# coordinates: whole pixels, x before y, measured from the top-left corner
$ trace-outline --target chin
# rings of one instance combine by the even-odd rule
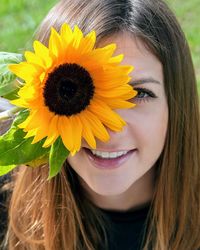
[[[94,193],[98,195],[105,196],[112,196],[119,195],[125,192],[129,189],[131,185],[127,185],[127,182],[123,183],[124,182],[115,181],[117,182],[112,181],[112,183],[109,179],[105,181],[96,181],[91,183],[89,182],[86,183],[84,180],[84,185],[86,189],[89,193]]]

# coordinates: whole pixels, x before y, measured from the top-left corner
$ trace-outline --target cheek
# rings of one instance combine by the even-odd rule
[[[128,117],[129,125],[130,130],[131,128],[132,137],[135,138],[136,147],[137,147],[141,155],[142,155],[149,161],[153,161],[153,159],[158,158],[163,148],[165,141],[166,134],[168,122],[168,112],[167,105],[162,105],[157,108],[154,107],[146,109],[138,108],[138,110],[134,110],[133,115]]]
[[[84,154],[82,150],[81,150],[74,155],[76,156],[68,156],[67,161],[74,171],[81,177],[85,180],[89,180],[90,167],[89,166]]]
[[[75,171],[75,172],[80,173],[81,171],[80,163],[81,153],[79,152],[74,156],[68,156],[67,161],[70,165]]]

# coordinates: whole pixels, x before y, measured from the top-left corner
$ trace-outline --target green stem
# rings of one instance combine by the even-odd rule
[[[22,108],[18,107],[15,107],[9,110],[7,110],[5,111],[0,113],[0,122],[6,120],[10,118],[13,118],[15,114],[19,112]]]

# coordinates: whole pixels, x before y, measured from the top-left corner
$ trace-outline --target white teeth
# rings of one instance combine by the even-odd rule
[[[116,158],[123,155],[127,153],[129,151],[123,151],[115,152],[109,153],[111,152],[104,152],[95,150],[91,150],[91,151],[93,154],[98,156],[102,158]]]

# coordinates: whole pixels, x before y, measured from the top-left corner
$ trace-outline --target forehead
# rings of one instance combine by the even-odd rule
[[[163,82],[163,71],[161,62],[158,59],[147,47],[141,39],[134,36],[127,32],[121,32],[113,35],[107,38],[105,38],[99,43],[99,47],[102,47],[108,44],[112,43],[116,43],[117,47],[116,51],[114,52],[113,56],[121,54],[125,55],[122,64],[127,65],[133,65],[134,67],[134,71],[132,71],[131,75],[133,78],[150,77],[156,77],[162,84]]]

